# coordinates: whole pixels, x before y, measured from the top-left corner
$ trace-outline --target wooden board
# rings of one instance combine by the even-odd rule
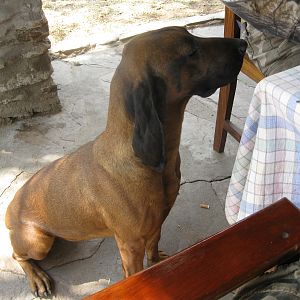
[[[281,261],[298,253],[300,244],[300,212],[288,199],[283,199],[219,233],[206,239],[158,264],[117,283],[85,299],[93,300],[109,300],[113,299],[124,300],[157,300],[216,299],[222,296]]]

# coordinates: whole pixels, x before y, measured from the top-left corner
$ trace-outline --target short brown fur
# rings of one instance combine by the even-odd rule
[[[192,95],[208,96],[221,86],[235,79],[241,67],[243,57],[246,47],[242,40],[214,38],[206,39],[195,37],[182,28],[172,27],[146,33],[135,38],[125,46],[121,63],[117,69],[111,84],[109,109],[106,130],[93,141],[83,146],[73,153],[65,156],[39,171],[17,192],[7,211],[6,224],[9,230],[15,258],[28,276],[31,291],[37,295],[46,296],[52,292],[51,279],[32,260],[42,260],[51,249],[55,237],[76,241],[108,236],[114,236],[120,252],[125,276],[129,276],[143,269],[143,258],[146,250],[149,265],[159,261],[158,243],[162,224],[174,203],[180,187],[180,164],[179,147],[181,130],[185,106]]]

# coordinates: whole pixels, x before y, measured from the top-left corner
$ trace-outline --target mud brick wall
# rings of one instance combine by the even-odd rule
[[[50,47],[48,23],[42,10],[42,2],[39,0],[1,0],[0,3],[0,126],[13,120],[31,116],[35,114],[57,113],[61,108],[57,93],[57,88],[51,77],[53,71],[48,51]]]

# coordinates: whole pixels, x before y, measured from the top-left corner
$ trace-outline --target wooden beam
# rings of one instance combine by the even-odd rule
[[[233,136],[235,140],[237,140],[239,143],[241,138],[242,132],[235,124],[234,124],[230,121],[229,120],[225,120],[224,123],[224,130],[225,130]]]
[[[249,56],[245,55],[241,71],[246,75],[256,82],[258,82],[265,78],[265,77],[263,74],[254,64],[248,57]]]
[[[244,283],[262,273],[282,260],[299,253],[300,241],[300,212],[293,204],[286,199],[281,200],[221,232],[208,238],[162,262],[113,285],[85,299],[90,300],[110,300],[114,299],[123,300],[144,300],[148,299],[171,300],[217,299]]]

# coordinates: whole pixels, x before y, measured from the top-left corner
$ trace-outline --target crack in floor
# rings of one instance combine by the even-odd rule
[[[202,179],[198,179],[190,181],[185,181],[181,183],[180,182],[180,186],[182,186],[186,184],[190,184],[200,182],[210,183],[211,184],[215,182],[220,182],[231,178],[231,175],[228,176],[227,176],[220,178],[215,178],[210,180]]]
[[[215,196],[219,201],[224,211],[225,207],[225,206],[223,202],[220,198],[218,194],[213,185],[214,182],[209,183],[211,184],[211,188]]]
[[[22,276],[24,277],[25,275],[25,273],[20,273],[15,271],[3,269],[1,267],[0,270],[2,272],[10,273],[15,275]]]
[[[11,187],[14,181],[16,181],[19,176],[23,173],[25,172],[23,171],[22,171],[16,175],[15,176],[15,177],[5,189],[1,192],[0,197],[1,198],[6,191]]]
[[[94,252],[89,255],[89,256],[73,260],[57,265],[51,267],[47,269],[44,270],[46,271],[53,270],[53,269],[67,265],[77,261],[80,261],[88,259],[93,257],[98,251],[104,242],[106,240],[104,239],[101,241],[100,241]],[[25,273],[21,273],[11,270],[4,269],[0,268],[0,271],[3,272],[9,273],[20,276],[25,276]]]
[[[218,196],[216,190],[214,189],[213,184],[215,182],[211,182],[210,184],[214,194],[218,199]]]
[[[104,239],[101,241],[100,241],[97,247],[94,252],[93,252],[88,256],[81,258],[80,258],[65,262],[61,264],[53,266],[47,269],[44,270],[46,271],[53,270],[53,269],[65,266],[66,265],[68,265],[75,262],[80,261],[86,260],[92,258],[98,251],[104,242],[106,240]]]
[[[199,119],[199,118],[203,119],[201,117],[187,110],[185,110],[185,113],[188,113],[194,116]]]
[[[97,63],[86,63],[74,62],[73,64],[76,66],[86,66],[91,67],[102,68],[111,70],[115,70],[117,68],[115,67],[102,65]]]

